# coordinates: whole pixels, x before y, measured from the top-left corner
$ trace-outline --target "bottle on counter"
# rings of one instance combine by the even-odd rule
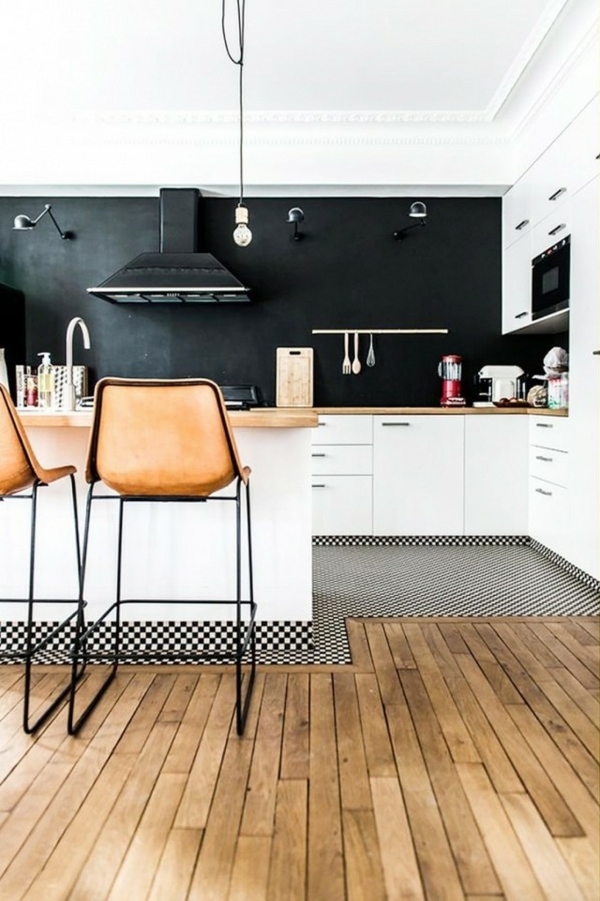
[[[52,410],[54,403],[54,368],[52,365],[49,352],[42,352],[37,355],[42,357],[42,362],[38,368],[38,382],[37,386],[38,392],[38,408],[48,410]]]

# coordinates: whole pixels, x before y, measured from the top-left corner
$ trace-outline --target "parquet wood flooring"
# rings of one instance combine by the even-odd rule
[[[387,901],[598,901],[599,621],[591,618],[405,618],[348,621],[353,665],[260,667],[245,735],[238,739],[233,720],[234,674],[226,667],[124,667],[79,736],[67,737],[63,709],[33,738],[20,732],[21,673],[16,667],[0,667],[0,901]],[[36,677],[34,703],[41,705],[66,679],[60,668],[43,667]]]

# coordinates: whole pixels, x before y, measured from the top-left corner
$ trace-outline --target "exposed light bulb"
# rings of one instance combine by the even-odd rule
[[[236,227],[233,233],[234,242],[241,247],[246,247],[252,242],[252,233],[248,225],[249,216],[248,209],[242,205],[237,205],[235,213],[235,217]]]

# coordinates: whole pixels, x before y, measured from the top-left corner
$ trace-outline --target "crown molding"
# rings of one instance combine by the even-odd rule
[[[420,110],[262,110],[244,112],[244,123],[259,126],[283,125],[288,126],[309,124],[316,125],[363,125],[429,123],[480,123],[484,124],[489,121],[485,112],[478,110],[456,110],[452,111]],[[4,121],[23,122],[50,121],[73,126],[161,126],[168,127],[184,125],[193,126],[236,125],[240,115],[234,110],[98,110],[67,111],[58,109],[33,111],[7,111],[3,113]]]
[[[569,0],[552,0],[538,19],[501,81],[485,111],[485,121],[492,121],[504,105],[526,69],[531,63],[535,55]]]
[[[563,64],[554,71],[553,76],[547,83],[542,91],[538,93],[534,102],[526,105],[513,131],[513,137],[518,140],[522,135],[536,120],[540,113],[552,100],[577,67],[588,52],[592,52],[597,68],[598,48],[600,33],[598,22],[595,22],[581,40],[574,51],[564,60]],[[573,108],[572,115],[576,115],[580,110]]]

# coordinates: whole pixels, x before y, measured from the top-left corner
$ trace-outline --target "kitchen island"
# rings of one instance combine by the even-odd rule
[[[310,447],[312,427],[318,425],[315,411],[263,409],[230,412],[242,463],[251,467],[255,591],[259,622],[288,621],[310,623],[312,616]],[[138,597],[142,603],[128,609],[128,620],[184,621],[199,617],[198,608],[170,602],[174,599],[232,597],[235,590],[235,534],[232,504],[201,505],[149,503],[129,506],[126,511],[123,580],[123,597]],[[40,491],[37,592],[40,597],[78,596],[67,485],[58,484]],[[88,439],[93,415],[90,410],[72,413],[19,411],[29,439],[43,466],[74,463],[82,517],[87,489],[84,476]],[[113,598],[116,574],[116,502],[97,503],[92,524],[85,595],[91,620]],[[2,597],[18,596],[26,592],[28,504],[7,504],[0,527],[0,535],[9,565],[3,568]],[[205,619],[223,619],[223,607],[205,607],[200,616]],[[143,604],[143,600],[153,597],[165,598],[165,606]],[[50,607],[47,618],[60,615]]]

